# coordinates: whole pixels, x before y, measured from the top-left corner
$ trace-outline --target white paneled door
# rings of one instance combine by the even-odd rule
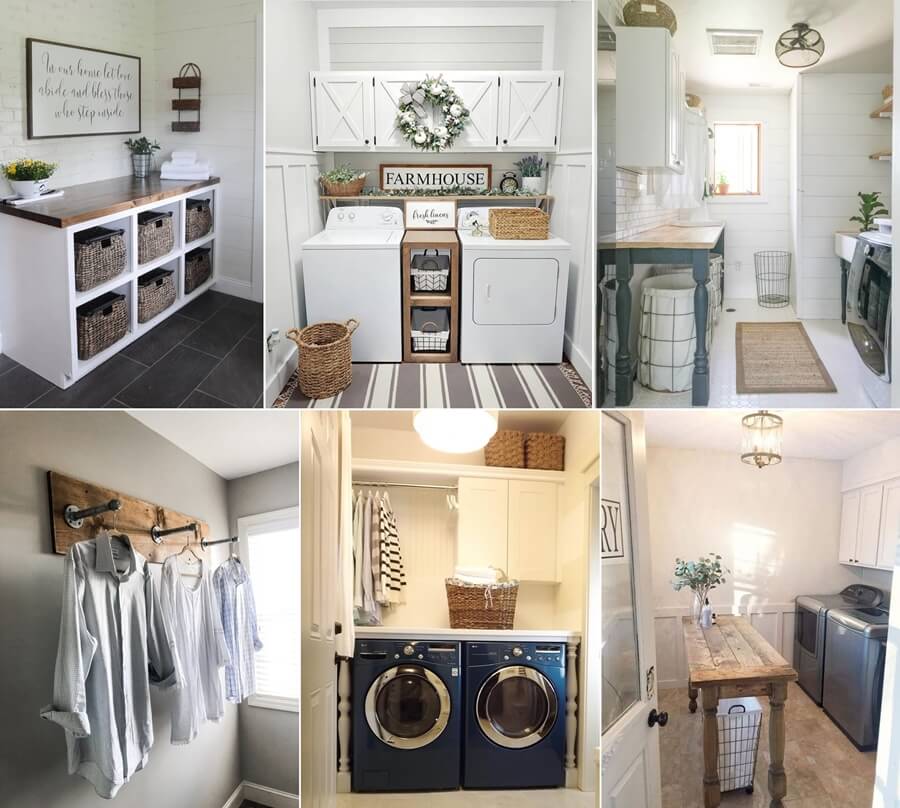
[[[335,636],[339,516],[339,414],[309,413],[301,421],[302,624],[301,691],[301,804],[306,808],[332,808],[336,805],[337,749]]]
[[[655,646],[645,469],[645,446],[642,418],[604,411],[602,419],[602,473],[600,535],[602,574],[602,742],[601,783],[603,808],[661,808],[660,756],[659,752]]]
[[[469,112],[468,123],[454,145],[455,149],[473,148],[471,149],[497,148],[497,132],[499,93],[499,76],[495,73],[466,73],[449,74],[445,77],[459,95]]]
[[[508,151],[537,150],[554,150],[557,144],[559,120],[558,109],[562,92],[562,73],[553,71],[522,71],[518,72],[504,72],[501,79],[500,112],[500,147]]]
[[[312,73],[312,93],[315,100],[313,130],[314,142],[317,150],[368,150],[372,139],[371,102],[372,78],[371,74],[347,72]]]

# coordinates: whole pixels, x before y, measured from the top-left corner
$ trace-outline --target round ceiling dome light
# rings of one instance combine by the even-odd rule
[[[498,425],[496,412],[486,410],[470,409],[449,410],[445,409],[418,410],[414,417],[414,428],[424,443],[431,448],[444,453],[460,454],[472,452],[482,449],[496,432]]]
[[[786,67],[795,68],[803,68],[815,65],[821,58],[825,49],[823,37],[817,30],[810,28],[808,24],[797,22],[791,28],[780,35],[775,45],[775,53],[780,63]]]

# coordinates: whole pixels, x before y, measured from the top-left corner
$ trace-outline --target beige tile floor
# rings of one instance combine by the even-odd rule
[[[826,715],[797,685],[791,684],[786,705],[786,742],[785,765],[788,781],[785,808],[867,808],[871,805],[875,779],[875,752],[860,753]],[[669,713],[669,724],[660,731],[663,796],[663,808],[702,808],[702,728],[701,711],[690,715],[686,690],[667,690],[660,694],[660,709]],[[756,775],[756,787],[752,797],[740,790],[723,793],[722,808],[769,808],[769,798],[766,784],[768,762],[768,705],[763,698],[764,717]]]
[[[467,808],[471,806],[479,808],[595,808],[595,795],[571,789],[542,790],[504,791],[465,791],[404,794],[346,794],[338,795],[337,808],[405,808],[413,806],[426,806],[430,808]]]

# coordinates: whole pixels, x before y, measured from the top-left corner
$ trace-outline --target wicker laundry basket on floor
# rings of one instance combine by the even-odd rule
[[[298,345],[298,381],[301,392],[311,400],[331,397],[348,387],[352,379],[352,352],[351,341],[352,335],[359,325],[358,320],[350,319],[346,323],[324,322],[311,325],[301,330],[291,328],[285,335]]]
[[[509,581],[491,584],[477,584],[465,582],[455,578],[449,578],[445,581],[448,604],[450,627],[454,629],[492,629],[511,630],[514,626],[516,604],[519,585],[518,581]]]

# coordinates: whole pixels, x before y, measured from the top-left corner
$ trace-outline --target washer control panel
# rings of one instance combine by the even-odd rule
[[[467,644],[467,656],[469,664],[475,665],[504,663],[508,662],[526,665],[530,664],[547,667],[565,667],[566,647],[565,643],[540,643],[526,642],[504,643],[492,642],[480,643],[472,642]]]

